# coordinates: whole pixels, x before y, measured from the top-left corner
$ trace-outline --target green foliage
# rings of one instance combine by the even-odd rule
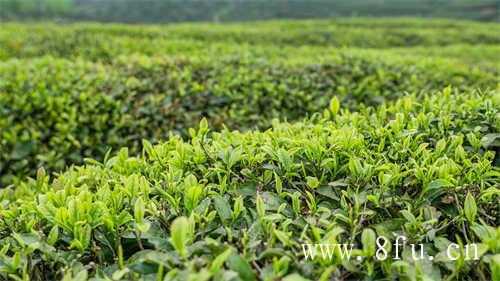
[[[187,218],[183,217],[177,217],[173,222],[171,228],[171,243],[179,255],[186,258],[187,252],[187,248],[189,227],[189,223]]]
[[[206,117],[211,128],[220,129],[225,126],[231,129],[269,128],[273,118],[292,121],[325,110],[324,105],[330,103],[330,112],[334,115],[345,109],[355,110],[361,108],[361,104],[374,105],[397,98],[407,91],[423,91],[452,84],[461,89],[495,87],[498,79],[493,73],[478,70],[471,72],[466,68],[422,64],[418,66],[384,62],[378,59],[346,54],[319,65],[303,64],[294,65],[276,64],[269,60],[199,58],[189,60],[181,58],[164,59],[141,56],[122,57],[111,65],[49,58],[30,60],[11,60],[0,64],[0,163],[1,181],[3,185],[13,182],[13,177],[33,176],[37,167],[44,166],[50,171],[60,170],[73,163],[80,164],[85,157],[102,160],[108,150],[128,146],[132,154],[138,154],[142,146],[141,139],[147,139],[154,143],[165,138],[171,133],[188,136],[188,128],[195,127],[202,117]]]
[[[231,129],[269,128],[273,118],[292,121],[323,110],[330,101],[330,112],[335,115],[341,109],[358,110],[362,104],[376,105],[386,100],[394,100],[406,91],[419,92],[452,84],[461,89],[495,87],[498,80],[495,73],[453,65],[441,65],[424,62],[411,62],[405,59],[386,62],[379,58],[344,52],[319,65],[302,62],[296,64],[276,63],[271,59],[214,58],[201,56],[196,59],[149,57],[136,55],[117,58],[112,64],[94,63],[83,60],[72,61],[50,58],[30,60],[10,60],[0,65],[0,127],[2,131],[0,161],[1,183],[5,185],[13,182],[13,177],[33,176],[37,167],[44,166],[50,171],[59,170],[70,164],[81,164],[84,158],[102,159],[109,150],[127,146],[134,155],[141,150],[141,139],[147,139],[154,143],[167,137],[169,133],[188,135],[188,128],[194,127],[203,116],[208,118],[211,128],[220,129],[225,126]],[[270,51],[268,56],[279,56]]]
[[[296,21],[267,21],[254,23],[212,24],[175,24],[166,26],[154,25],[144,26],[117,24],[106,25],[89,23],[58,24],[50,23],[25,24],[13,23],[0,23],[0,58],[19,57],[30,57],[44,55],[51,55],[57,57],[84,57],[93,60],[113,60],[117,55],[139,53],[151,55],[182,54],[196,55],[202,53],[226,55],[236,53],[239,57],[249,54],[253,56],[266,55],[272,50],[283,58],[309,57],[318,55],[327,56],[336,53],[336,49],[327,47],[350,47],[378,49],[368,51],[379,57],[381,49],[392,48],[384,51],[391,57],[406,53],[437,57],[469,58],[466,62],[475,65],[479,62],[497,58],[499,38],[497,32],[499,23],[483,23],[453,20],[408,18],[389,18],[376,20],[368,18],[341,18],[332,20]]]
[[[500,170],[493,163],[495,155],[491,148],[475,147],[469,134],[478,139],[499,130],[498,113],[500,98],[498,91],[460,92],[448,88],[441,92],[420,96],[413,95],[355,112],[343,111],[332,118],[329,114],[293,124],[275,123],[271,130],[242,132],[223,130],[219,132],[194,131],[190,140],[174,136],[155,146],[145,145],[143,156],[133,157],[123,150],[103,162],[74,167],[50,181],[41,169],[38,178],[1,191],[0,232],[2,236],[1,271],[17,278],[38,272],[46,279],[62,278],[59,268],[68,267],[73,273],[101,278],[162,278],[184,280],[195,278],[223,280],[230,277],[245,280],[259,279],[336,278],[348,274],[353,278],[414,278],[415,274],[434,280],[463,276],[481,279],[498,274],[499,232],[497,224]],[[381,235],[391,238],[404,234],[413,243],[425,243],[428,253],[436,255],[436,261],[416,262],[404,256],[400,261],[372,259],[375,237]],[[303,262],[300,243],[353,242],[357,254],[367,257],[363,260]],[[475,242],[481,250],[479,260],[442,261],[446,249],[442,246],[452,241],[462,244]],[[151,224],[147,229],[140,226],[145,222]]]
[[[477,214],[477,207],[474,199],[470,193],[466,196],[464,208],[465,215],[468,221],[473,222],[474,222],[475,218]]]
[[[86,24],[1,24],[0,29],[0,181],[0,192],[0,280],[444,280],[496,280],[500,275],[499,180],[500,98],[497,54],[499,50],[498,25],[460,21],[407,19],[338,19],[330,21],[284,21],[222,25],[194,24],[163,26],[138,26]],[[399,235],[407,237],[407,243],[423,244],[425,260],[413,260],[407,246],[398,259],[376,260],[380,254],[377,237],[383,236],[392,241]],[[305,260],[302,243],[332,243],[353,244],[351,261],[343,260],[340,249],[332,252],[332,259]],[[466,247],[476,242],[478,260],[465,259]],[[453,261],[446,254],[451,242],[460,246],[450,252],[462,255]],[[393,242],[382,248],[393,251]]]

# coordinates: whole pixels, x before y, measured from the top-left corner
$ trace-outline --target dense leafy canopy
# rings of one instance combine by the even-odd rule
[[[483,24],[459,21],[404,19],[341,19],[333,21],[294,21],[223,25],[196,24],[165,26],[139,26],[83,24],[2,24],[0,30],[0,180],[0,193],[0,280],[335,280],[496,280],[500,278],[499,188],[500,184],[500,104],[497,24]],[[408,243],[424,244],[424,260],[412,260],[409,246],[402,254],[402,260],[376,260],[375,238],[382,235],[393,241],[398,234],[408,237]],[[362,259],[342,260],[339,252],[334,252],[332,260],[304,260],[301,243],[354,243],[353,255]],[[466,260],[464,253],[454,262],[445,255],[449,244],[478,244],[478,260]]]
[[[74,62],[50,57],[32,60],[10,60],[0,65],[1,141],[0,168],[3,185],[13,181],[13,176],[33,175],[38,166],[43,166],[50,170],[59,170],[70,164],[80,164],[85,157],[101,159],[108,150],[128,146],[132,154],[139,154],[142,138],[154,142],[164,139],[171,133],[187,135],[188,129],[196,126],[202,117],[206,117],[212,128],[219,129],[225,126],[231,129],[269,128],[273,118],[292,121],[322,110],[332,97],[337,96],[344,106],[350,109],[359,109],[361,104],[374,105],[398,98],[406,92],[418,92],[453,85],[459,89],[495,87],[497,80],[494,74],[479,70],[470,71],[466,68],[419,64],[388,63],[380,59],[341,54],[329,63],[298,65],[275,64],[267,60],[246,60],[237,58],[215,59],[152,58],[141,56],[126,56],[109,65],[79,60]]]
[[[70,267],[68,274],[80,275],[89,272],[99,278],[123,276],[134,273],[156,278],[158,270],[168,278],[183,280],[198,278],[227,279],[231,277],[273,279],[295,273],[314,280],[327,271],[335,278],[378,278],[398,275],[416,279],[423,277],[439,280],[446,276],[482,276],[497,266],[499,231],[494,229],[498,224],[498,191],[500,171],[493,164],[493,141],[498,135],[499,93],[451,93],[449,88],[443,92],[423,97],[410,96],[373,108],[351,113],[334,105],[321,116],[292,125],[275,122],[273,128],[264,132],[208,132],[205,120],[186,142],[176,136],[154,147],[145,140],[142,157],[131,157],[125,149],[101,163],[96,162],[72,169],[50,181],[44,170],[39,170],[36,178],[2,194],[3,206],[1,232],[12,234],[4,238],[3,270],[8,273],[31,272],[50,279],[60,276],[62,268]],[[390,238],[402,233],[415,243],[426,243],[426,255],[437,255],[436,262],[414,262],[408,258],[400,262],[374,260],[369,246],[362,244],[361,234],[369,229]],[[363,262],[334,260],[304,263],[299,243],[318,243],[324,241],[351,242],[357,244],[355,253],[367,257]],[[446,258],[444,245],[458,239],[463,243],[480,242],[480,261],[449,262]],[[466,194],[473,194],[475,210],[469,216],[464,201]],[[28,262],[35,257],[38,263]]]

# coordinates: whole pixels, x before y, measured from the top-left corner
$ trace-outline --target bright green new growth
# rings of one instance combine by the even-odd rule
[[[0,23],[0,187],[0,280],[305,280],[500,280],[499,175],[500,92],[498,23],[419,19],[368,19],[354,18],[316,21],[276,21],[234,24],[186,24],[165,26],[38,23],[34,24]],[[407,243],[424,244],[424,260],[412,260],[409,244],[401,254],[402,260],[379,259],[378,236],[390,239],[385,248],[394,250],[394,239],[399,235],[408,237]],[[343,252],[334,250],[331,260],[305,260],[302,244],[336,243],[354,244],[350,262],[342,259]],[[477,260],[467,260],[467,245],[477,245]],[[447,255],[448,245],[457,244],[450,254],[461,256],[452,262]]]
[[[499,234],[498,224],[499,168],[493,163],[495,155],[489,139],[498,137],[500,100],[499,91],[462,92],[446,89],[441,93],[422,96],[407,96],[393,102],[351,113],[328,114],[293,124],[275,122],[272,129],[265,131],[234,132],[226,131],[207,133],[205,123],[187,141],[175,136],[157,146],[145,145],[141,157],[130,157],[125,149],[102,163],[93,161],[85,166],[72,168],[50,182],[47,174],[40,172],[38,178],[1,193],[2,204],[0,232],[4,234],[1,270],[13,276],[21,276],[26,272],[43,272],[45,278],[52,279],[70,275],[85,274],[99,278],[126,278],[130,276],[170,280],[206,279],[225,280],[230,276],[242,280],[289,278],[300,276],[310,279],[351,277],[356,279],[400,276],[439,279],[456,276],[487,277],[483,274],[496,274]],[[425,243],[428,255],[436,255],[435,261],[415,262],[406,258],[401,261],[376,261],[373,257],[375,236],[392,237],[405,234],[412,243]],[[364,256],[363,261],[320,260],[304,262],[301,243],[334,243],[355,243],[354,254]],[[461,244],[478,243],[480,250],[479,261],[446,262],[444,254],[451,240]],[[63,274],[60,268],[71,268]]]
[[[167,138],[170,133],[185,135],[205,116],[211,129],[219,130],[224,127],[241,130],[269,128],[274,118],[291,122],[324,111],[329,103],[330,114],[336,115],[341,110],[355,110],[398,98],[405,94],[433,91],[450,85],[461,90],[478,89],[494,89],[498,83],[498,24],[440,20],[400,19],[336,19],[332,21],[281,21],[245,24],[144,26],[84,24],[26,24],[4,23],[0,25],[0,66],[0,186],[6,186],[34,174],[41,165],[50,173],[74,164],[82,164],[85,157],[102,161],[108,151],[127,146],[133,156],[141,152],[143,138],[155,143]]]
[[[268,129],[273,118],[290,121],[301,120],[304,116],[324,111],[328,103],[331,114],[336,115],[343,109],[357,110],[365,105],[377,105],[385,101],[394,100],[408,92],[417,92],[444,87],[451,84],[460,89],[479,88],[494,88],[498,81],[494,73],[478,70],[473,72],[463,67],[419,63],[407,65],[407,60],[391,62],[359,55],[343,54],[321,65],[274,63],[270,60],[236,59],[225,60],[202,58],[189,60],[180,58],[166,60],[141,56],[123,57],[111,65],[51,58],[26,60],[12,60],[0,64],[0,138],[0,185],[4,186],[14,182],[13,177],[34,176],[37,167],[44,166],[50,171],[59,170],[70,164],[81,164],[86,157],[102,160],[109,150],[129,146],[131,155],[140,153],[142,138],[154,142],[164,139],[171,133],[187,136],[189,128],[196,127],[201,117],[206,117],[214,130],[224,128],[245,130],[251,128]]]

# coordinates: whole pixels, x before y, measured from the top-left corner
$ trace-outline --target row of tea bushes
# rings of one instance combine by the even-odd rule
[[[154,142],[166,138],[169,133],[187,135],[187,129],[196,126],[202,117],[207,117],[212,128],[219,129],[226,125],[229,129],[268,128],[273,118],[292,121],[321,110],[336,95],[347,109],[357,109],[362,107],[361,103],[371,105],[398,98],[408,91],[426,91],[451,84],[462,90],[473,88],[494,88],[499,79],[492,73],[452,65],[426,64],[387,63],[373,57],[343,54],[323,64],[311,65],[274,63],[270,61],[239,58],[153,58],[142,56],[128,56],[117,59],[111,65],[95,63],[82,60],[71,61],[49,57],[29,60],[13,60],[0,64],[0,185],[12,182],[14,176],[32,175],[38,166],[43,166],[50,171],[62,169],[67,165],[78,164],[86,157],[101,159],[109,148],[129,146],[132,153],[138,153],[142,137]]]
[[[423,47],[405,48],[393,48],[381,51],[381,53],[384,53],[393,57],[398,57],[398,55],[432,59],[437,58],[445,59],[460,65],[466,65],[475,66],[498,74],[500,70],[500,61],[499,57],[500,51],[500,44],[494,45],[473,45],[457,44],[448,46],[436,48]]]
[[[166,26],[140,26],[117,24],[109,25],[81,23],[71,24],[2,24],[0,34],[1,45],[7,48],[19,45],[28,48],[32,47],[41,49],[45,48],[57,50],[57,46],[66,46],[70,52],[72,45],[77,47],[84,42],[92,42],[97,38],[106,38],[108,42],[113,42],[115,38],[126,38],[137,41],[157,39],[161,38],[171,40],[176,39],[199,40],[205,43],[242,43],[272,45],[300,46],[305,45],[330,46],[344,46],[366,48],[381,48],[419,46],[440,46],[455,44],[500,44],[498,33],[499,23],[479,23],[475,22],[402,18],[378,20],[375,25],[373,19],[341,19],[329,21],[270,21],[255,23],[223,24],[219,25],[209,24],[178,24]]]
[[[30,36],[40,36],[40,38],[19,38],[15,36],[29,36],[25,34],[13,35],[9,32],[2,33],[0,29],[0,60],[6,60],[12,58],[29,58],[49,55],[54,57],[71,59],[82,58],[107,63],[111,63],[117,56],[139,54],[155,56],[161,55],[166,56],[198,56],[202,55],[215,57],[226,56],[233,56],[269,59],[275,61],[299,61],[303,63],[316,63],[323,60],[328,60],[342,53],[348,52],[354,54],[382,58],[389,61],[400,61],[402,55],[408,55],[414,60],[430,60],[453,59],[457,63],[477,67],[490,67],[497,73],[500,66],[497,55],[499,51],[498,44],[456,44],[444,46],[421,46],[378,49],[366,49],[350,47],[334,47],[307,45],[302,46],[262,44],[256,45],[245,43],[234,44],[225,42],[189,39],[172,39],[161,36],[157,37],[137,37],[121,35],[111,36],[107,34],[81,33],[65,34],[55,29],[53,33],[36,35],[30,34]]]
[[[379,280],[383,279],[420,280],[499,280],[500,231],[498,227],[500,171],[493,163],[498,146],[500,91],[462,92],[446,88],[443,92],[419,97],[415,95],[352,113],[334,97],[329,107],[309,120],[292,124],[273,122],[272,129],[265,131],[231,132],[227,130],[211,133],[204,119],[197,130],[190,130],[190,140],[173,137],[155,147],[145,140],[142,156],[133,158],[124,149],[100,163],[93,160],[88,165],[75,167],[51,180],[44,169],[39,169],[36,178],[18,186],[0,191],[0,275],[2,279],[29,280],[52,280],[64,278],[103,280],[225,280]],[[386,260],[376,260],[376,236],[383,236],[393,240],[396,235],[408,236],[408,243],[424,243],[424,260],[413,260],[406,251],[400,261],[393,260],[393,251]],[[341,260],[340,253],[335,252],[331,261],[318,258],[313,262],[304,258],[301,243],[337,243],[355,243],[351,261]],[[478,246],[478,260],[465,260],[465,254],[453,262],[446,257],[447,246],[453,242],[463,245],[475,242]]]
[[[500,40],[497,33],[500,23],[481,23],[439,20],[431,20],[426,23],[420,19],[415,20],[402,18],[387,19],[385,26],[383,21],[377,20],[379,24],[371,25],[374,19],[350,19],[326,21],[275,21],[255,23],[231,24],[220,25],[215,29],[213,24],[184,24],[171,26],[167,31],[170,36],[176,38],[186,38],[200,40],[207,42],[219,42],[302,46],[303,45],[330,46],[344,46],[366,48],[381,48],[423,46],[442,46],[454,44],[469,44],[473,45],[486,44],[499,44]]]

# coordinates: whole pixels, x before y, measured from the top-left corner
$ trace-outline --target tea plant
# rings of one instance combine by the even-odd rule
[[[205,118],[196,129],[190,129],[188,140],[175,135],[155,146],[144,139],[142,155],[135,157],[125,149],[100,161],[90,160],[83,166],[75,166],[53,178],[41,167],[35,178],[0,192],[0,275],[2,279],[30,280],[195,280],[330,280],[362,279],[445,280],[495,280],[499,278],[500,230],[498,226],[500,171],[497,164],[500,91],[458,91],[447,88],[442,91],[426,95],[410,95],[352,112],[336,96],[322,112],[294,124],[273,120],[271,129],[264,131],[210,131]],[[437,258],[413,261],[405,251],[399,261],[374,259],[375,236],[393,237],[405,235],[411,243],[424,243],[426,257],[432,255]],[[304,260],[301,243],[336,243],[355,243],[353,254],[363,259],[342,260],[338,252],[329,260]],[[446,258],[446,246],[453,242],[459,244],[477,243],[479,249],[478,260],[467,260],[463,257],[453,261]]]
[[[135,25],[78,23],[0,23],[0,188],[0,280],[413,280],[500,280],[499,178],[500,96],[498,23],[401,18],[395,19],[349,19],[221,24]],[[330,252],[330,258],[306,259],[304,244],[352,244],[349,261],[340,247]],[[402,235],[407,238],[405,247],[395,244]],[[422,245],[423,251],[412,251],[409,244]]]
[[[34,176],[36,169],[42,165],[50,173],[72,164],[81,164],[86,157],[102,160],[108,150],[128,146],[132,155],[139,153],[143,137],[154,143],[165,138],[171,133],[187,136],[188,128],[196,126],[202,117],[206,117],[212,129],[226,128],[243,130],[254,128],[265,129],[270,127],[272,118],[293,121],[321,110],[335,94],[346,107],[354,111],[364,105],[377,105],[384,101],[397,99],[407,91],[426,91],[452,84],[461,89],[495,87],[499,79],[492,73],[453,66],[419,65],[406,65],[402,63],[387,63],[375,58],[346,55],[319,65],[291,65],[264,60],[202,57],[187,59],[180,57],[167,60],[142,56],[128,56],[119,58],[111,65],[90,62],[81,60],[72,61],[50,58],[31,60],[13,60],[0,64],[0,184],[7,185],[14,182],[14,177]]]
[[[370,19],[347,18],[331,20],[288,21],[268,21],[256,23],[242,23],[218,25],[198,23],[194,24],[175,24],[166,26],[156,25],[142,25],[138,26],[121,24],[52,24],[48,23],[40,24],[0,23],[0,58],[19,57],[30,57],[50,54],[57,57],[83,56],[98,60],[111,59],[118,54],[129,53],[163,53],[175,46],[174,42],[190,41],[175,51],[184,52],[184,48],[191,49],[193,44],[199,43],[198,52],[217,42],[225,46],[235,44],[250,44],[252,48],[260,45],[285,47],[320,46],[371,48],[382,49],[387,48],[425,46],[429,48],[435,47],[439,50],[444,46],[462,44],[479,46],[483,44],[498,45],[500,41],[497,31],[499,27],[498,22],[482,23],[468,21],[407,18]]]

